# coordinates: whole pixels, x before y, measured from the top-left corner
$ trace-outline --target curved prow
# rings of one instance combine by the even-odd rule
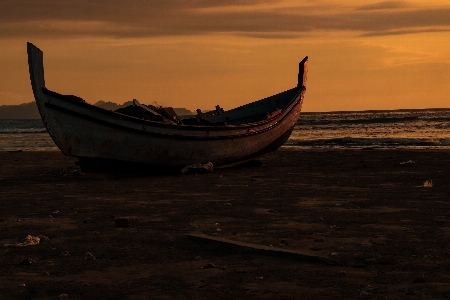
[[[34,95],[39,94],[45,85],[44,75],[43,56],[43,52],[38,48],[31,43],[28,42],[27,45],[28,60],[30,77],[31,83],[33,90]]]
[[[306,56],[299,64],[298,83],[298,87],[306,87],[307,78],[308,68],[308,56]]]

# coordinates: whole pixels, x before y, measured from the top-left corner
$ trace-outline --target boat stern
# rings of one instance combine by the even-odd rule
[[[298,86],[299,88],[302,87],[306,88],[307,77],[308,69],[308,56],[306,56],[299,64],[298,82]]]
[[[27,46],[28,60],[30,77],[31,83],[33,89],[33,93],[36,95],[36,93],[40,93],[42,88],[45,87],[44,73],[43,62],[43,52],[38,48],[34,45],[28,41]]]

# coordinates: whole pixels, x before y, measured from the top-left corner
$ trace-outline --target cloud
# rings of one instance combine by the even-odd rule
[[[412,34],[419,33],[428,33],[445,32],[449,32],[450,28],[429,28],[423,27],[425,28],[414,28],[400,29],[394,30],[376,31],[368,32],[361,35],[362,36],[368,37],[375,36],[398,35]]]
[[[365,32],[365,35],[384,35],[417,33],[435,31],[450,31],[450,8],[445,8],[443,9],[430,9],[412,10],[392,11],[369,14],[368,13],[365,19],[357,19],[354,23],[350,23],[350,28],[358,27]]]
[[[136,0],[132,2],[121,0],[99,1],[77,0],[45,0],[41,1],[23,0],[0,0],[0,37],[40,37],[101,36],[121,38],[134,37],[147,37],[185,35],[199,35],[221,33],[268,38],[292,38],[307,33],[318,31],[350,31],[365,36],[385,35],[450,30],[450,7],[415,7],[403,1],[387,1],[350,8],[344,8],[322,4],[315,4],[288,6],[283,1],[239,0],[176,0],[154,1]]]
[[[373,3],[375,4],[364,5],[357,8],[359,10],[375,10],[394,9],[410,7],[405,1],[382,1],[384,2]]]

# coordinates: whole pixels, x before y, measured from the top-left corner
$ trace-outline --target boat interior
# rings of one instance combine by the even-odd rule
[[[117,113],[145,120],[149,120],[164,123],[186,125],[197,125],[202,126],[215,125],[219,126],[228,125],[237,125],[253,123],[268,119],[279,114],[292,102],[299,91],[297,87],[283,92],[251,103],[226,111],[225,111],[218,104],[214,110],[203,113],[199,108],[196,115],[190,118],[180,119],[171,107],[157,107],[150,105],[145,105],[141,104],[134,98],[133,104],[114,111]],[[43,92],[48,95],[70,102],[81,103],[87,104],[82,98],[71,95],[64,95],[51,91],[44,87]]]

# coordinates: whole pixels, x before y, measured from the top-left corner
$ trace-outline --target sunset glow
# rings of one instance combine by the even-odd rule
[[[104,2],[78,1],[12,1],[0,0],[2,15],[0,19],[0,105],[25,103],[33,101],[27,66],[26,42],[31,42],[43,50],[47,87],[60,93],[78,95],[91,104],[101,100],[121,103],[136,98],[142,103],[157,102],[164,105],[176,107],[211,109],[219,104],[226,110],[288,89],[296,85],[298,62],[309,55],[309,76],[304,111],[321,111],[450,107],[450,4],[446,1],[429,0],[385,1],[341,1],[245,0],[127,1],[119,0]]]

